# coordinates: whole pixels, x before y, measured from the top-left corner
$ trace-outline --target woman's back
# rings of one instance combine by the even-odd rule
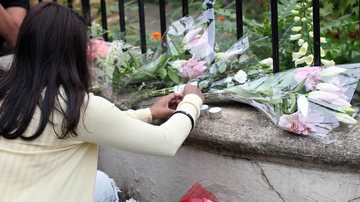
[[[92,200],[95,181],[95,176],[97,165],[97,154],[98,150],[96,145],[91,143],[87,143],[72,137],[60,140],[55,131],[60,135],[63,118],[61,114],[55,111],[53,121],[54,127],[48,123],[45,129],[41,136],[32,141],[25,141],[21,139],[9,140],[0,136],[0,179],[1,201],[11,202],[32,201],[40,202],[55,201],[82,201],[87,202]],[[24,135],[29,134],[33,134],[37,129],[40,118],[40,110],[37,108],[29,126]]]

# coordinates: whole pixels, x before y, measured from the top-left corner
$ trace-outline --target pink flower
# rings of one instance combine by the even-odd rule
[[[194,40],[198,38],[199,35],[202,30],[202,28],[196,28],[196,29],[189,31],[184,37],[184,43],[187,43],[185,44],[189,43]]]
[[[96,59],[98,57],[106,57],[109,52],[110,48],[110,45],[105,41],[97,39],[93,39],[95,40],[91,40],[88,46],[88,57],[90,61],[92,61]]]
[[[201,33],[203,29],[202,28],[198,28],[191,31],[184,36],[184,40],[183,40],[186,45],[186,47],[193,56],[194,58],[199,59],[204,58],[208,56],[213,53],[213,49],[208,40],[208,35],[206,31],[201,34]]]
[[[298,112],[288,115],[282,115],[279,120],[278,125],[282,128],[291,132],[302,135],[307,135],[312,132],[316,131],[315,125],[316,123],[320,123],[323,119],[322,117],[316,114],[309,114],[306,116]]]
[[[203,74],[206,69],[206,65],[205,67],[206,61],[199,61],[195,59],[191,58],[181,67],[180,72],[181,77],[191,79],[196,78],[202,74]]]
[[[314,90],[317,84],[321,81],[319,76],[317,75],[324,69],[321,67],[305,67],[301,68],[297,68],[295,71],[295,75],[294,77],[297,82],[300,82],[306,79],[305,84],[306,89],[309,90]]]

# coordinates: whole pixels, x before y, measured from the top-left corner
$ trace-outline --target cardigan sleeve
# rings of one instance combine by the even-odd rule
[[[154,155],[173,156],[191,131],[191,122],[188,116],[178,113],[173,115],[165,122],[158,126],[147,123],[126,112],[120,110],[112,103],[103,98],[90,94],[88,100],[88,104],[82,116],[83,121],[80,121],[78,127],[78,139],[87,142],[110,146],[114,148],[131,152]],[[178,110],[183,110],[192,115],[195,120],[199,117],[200,106],[203,102],[197,95],[186,95],[183,100],[178,106]],[[146,109],[141,113],[149,113],[150,110]]]
[[[151,113],[150,108],[143,108],[145,109],[131,110],[124,111],[126,114],[132,117],[140,120],[144,122],[151,123],[152,121],[152,117]]]

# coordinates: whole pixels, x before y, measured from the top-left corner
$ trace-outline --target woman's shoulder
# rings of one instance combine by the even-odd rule
[[[85,98],[84,102],[85,104],[85,108],[86,110],[97,111],[102,111],[111,110],[114,106],[115,108],[115,104],[104,98],[100,96],[94,95],[93,93],[89,93]]]
[[[92,93],[88,93],[86,97],[85,96],[85,101],[89,103],[87,104],[112,104],[112,105],[114,104],[110,102],[110,101],[103,97],[96,95],[95,95]]]

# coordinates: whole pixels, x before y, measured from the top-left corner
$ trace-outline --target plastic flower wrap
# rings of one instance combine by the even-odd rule
[[[190,16],[184,17],[172,23],[168,28],[164,42],[161,47],[157,50],[151,62],[136,70],[132,76],[131,83],[142,84],[148,88],[157,89],[174,86],[175,85],[184,83],[197,78],[206,72],[212,63],[215,57],[214,44],[215,46],[215,38],[214,13],[213,8],[208,8],[202,12],[199,18],[195,19]],[[204,5],[214,2],[204,1]]]
[[[349,125],[357,124],[355,117],[357,110],[351,102],[360,77],[360,64],[354,64],[350,65],[342,65],[325,68],[321,67],[306,67],[294,69],[261,78],[228,88],[212,92],[207,94],[208,101],[228,99],[248,104],[256,108],[266,114],[276,125],[285,130],[301,135],[307,135],[315,138],[325,143],[330,143],[333,141],[329,133],[342,124]]]
[[[271,74],[272,74],[272,59],[268,58],[262,61],[260,61],[252,51],[251,52],[249,38],[250,37],[244,36],[231,46],[227,51],[223,52],[217,52],[215,55],[215,62],[210,66],[209,70],[202,75],[198,77],[199,86],[203,92],[210,92],[216,90],[232,87],[232,86],[242,84],[250,80],[254,79]],[[252,43],[257,43],[262,41],[262,39],[257,40]]]

